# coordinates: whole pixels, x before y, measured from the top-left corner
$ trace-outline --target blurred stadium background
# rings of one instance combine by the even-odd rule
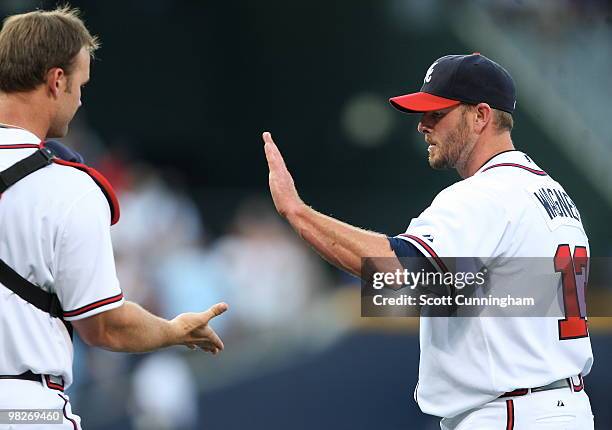
[[[436,58],[449,53],[480,52],[504,65],[517,81],[518,97],[514,143],[567,188],[581,210],[594,256],[611,256],[612,158],[612,13],[609,2],[592,0],[452,1],[436,0],[278,1],[133,0],[113,1],[72,0],[102,43],[81,108],[65,142],[84,154],[89,163],[104,171],[121,195],[122,219],[113,232],[119,278],[127,297],[164,316],[201,309],[225,299],[232,308],[215,325],[225,341],[227,351],[217,358],[175,349],[149,355],[115,354],[76,345],[75,385],[70,390],[74,410],[82,416],[86,429],[438,429],[437,419],[423,415],[411,398],[418,371],[418,322],[411,319],[359,319],[359,282],[329,267],[298,241],[274,213],[267,190],[267,172],[260,135],[270,129],[283,152],[304,200],[316,208],[348,222],[392,235],[401,232],[441,189],[458,179],[454,172],[432,172],[426,163],[426,147],[416,131],[417,118],[396,113],[386,102],[389,97],[419,88],[428,65]],[[592,319],[591,328],[596,363],[586,381],[599,429],[612,428],[607,364],[612,360],[612,335],[606,319]],[[0,0],[1,15],[55,6],[55,2],[35,0]]]

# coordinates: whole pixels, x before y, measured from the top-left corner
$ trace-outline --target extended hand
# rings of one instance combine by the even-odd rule
[[[271,136],[270,132],[264,132],[262,136],[265,144],[264,148],[269,169],[269,184],[270,190],[276,209],[282,216],[286,217],[293,211],[303,205],[303,203],[299,196],[295,187],[293,179],[286,166],[282,156]]]
[[[223,342],[208,324],[211,319],[222,314],[228,309],[228,305],[224,303],[219,303],[214,305],[205,312],[180,314],[171,321],[172,326],[176,332],[177,344],[181,344],[193,349],[198,347],[205,351],[210,352],[215,355],[224,349]]]

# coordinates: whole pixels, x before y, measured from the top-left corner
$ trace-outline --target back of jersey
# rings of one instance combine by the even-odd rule
[[[553,317],[537,304],[532,313],[508,318],[505,313],[487,313],[491,316],[421,318],[421,359],[417,399],[423,411],[437,416],[450,417],[488,402],[514,389],[544,386],[558,380],[589,373],[593,360],[586,318],[585,301],[584,296],[588,266],[589,246],[578,209],[563,188],[522,152],[510,151],[498,155],[485,164],[475,175],[450,187],[437,196],[431,206],[409,225],[407,233],[426,255],[436,253],[436,258],[453,257],[481,257],[498,265],[499,270],[491,272],[490,285],[507,283],[519,296],[548,297],[558,310]],[[545,269],[545,276],[530,276],[529,271],[534,265]],[[436,238],[426,247],[421,246],[426,238]],[[524,284],[516,279],[529,279]]]

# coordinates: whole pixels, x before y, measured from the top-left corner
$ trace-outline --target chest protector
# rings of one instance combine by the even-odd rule
[[[44,142],[39,145],[29,144],[10,145],[2,146],[3,149],[37,148],[36,152],[11,166],[0,173],[0,194],[20,180],[32,173],[53,163],[75,168],[87,173],[101,189],[109,204],[111,216],[111,226],[119,221],[120,212],[118,200],[112,187],[106,178],[96,170],[82,163],[81,156],[57,142]],[[43,290],[21,276],[0,259],[0,282],[6,287],[24,300],[53,317],[61,319],[66,326],[72,338],[72,325],[63,319],[64,311],[57,295]]]

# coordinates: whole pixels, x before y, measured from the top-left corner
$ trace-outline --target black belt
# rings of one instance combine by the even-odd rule
[[[19,375],[0,375],[0,380],[14,379],[19,380],[27,380],[41,383],[42,385],[43,377],[46,382],[47,387],[55,390],[64,391],[64,385],[63,378],[49,375],[36,374],[31,371],[27,371]]]

